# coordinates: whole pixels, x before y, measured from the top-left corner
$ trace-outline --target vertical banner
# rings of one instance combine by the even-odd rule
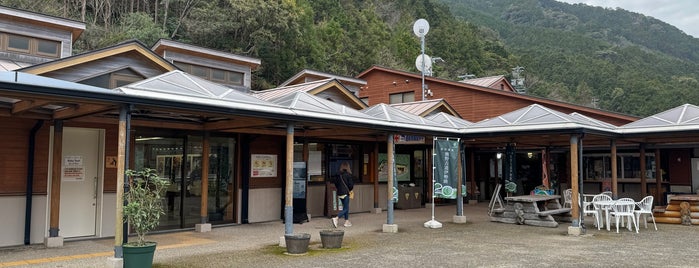
[[[393,203],[397,203],[398,201],[399,192],[398,187],[398,180],[397,176],[398,174],[396,164],[395,143],[400,139],[400,135],[393,135],[394,141],[391,145],[392,147],[391,153],[393,154],[391,158],[393,162],[389,163],[393,174],[393,178],[392,182],[393,188],[393,194],[392,199],[391,199]]]
[[[517,192],[516,172],[516,153],[514,145],[512,143],[508,143],[506,147],[504,166],[505,168],[504,173],[505,181],[505,188],[507,191],[512,193]]]
[[[435,148],[434,165],[435,178],[434,185],[434,193],[435,197],[439,198],[456,199],[457,190],[457,175],[459,147],[459,140],[446,140],[435,140],[434,143]]]

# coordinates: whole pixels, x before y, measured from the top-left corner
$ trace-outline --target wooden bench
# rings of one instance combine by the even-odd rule
[[[561,214],[568,213],[573,209],[569,208],[560,208],[558,209],[554,209],[541,211],[537,213],[540,216],[547,216],[557,214]]]

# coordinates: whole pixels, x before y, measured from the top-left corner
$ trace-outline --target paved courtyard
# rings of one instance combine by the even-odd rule
[[[310,222],[294,225],[295,233],[311,233],[311,243],[308,254],[296,256],[285,254],[285,248],[277,246],[284,232],[284,224],[280,222],[259,223],[215,228],[209,233],[196,233],[189,231],[150,235],[150,239],[159,243],[155,258],[155,267],[699,267],[699,261],[692,256],[699,256],[699,226],[658,224],[658,231],[653,230],[652,221],[646,230],[641,223],[640,234],[620,228],[619,233],[591,228],[583,236],[569,236],[566,232],[571,223],[562,223],[556,228],[550,228],[490,222],[487,213],[487,204],[482,203],[475,205],[466,205],[463,210],[468,222],[464,224],[452,223],[452,217],[456,211],[456,205],[436,206],[435,219],[443,224],[443,229],[428,229],[422,225],[431,218],[431,207],[419,209],[395,210],[394,223],[398,225],[399,233],[382,233],[382,227],[386,220],[386,214],[360,213],[351,215],[352,227],[338,227],[346,231],[342,249],[324,249],[320,247],[319,231],[330,228],[330,220],[326,218],[312,218]],[[112,257],[113,239],[66,242],[64,247],[48,249],[40,245],[0,249],[0,267],[113,267]]]

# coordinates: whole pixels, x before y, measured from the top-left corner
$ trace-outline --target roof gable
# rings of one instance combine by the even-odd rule
[[[338,80],[345,85],[354,85],[358,87],[366,85],[366,81],[359,79],[355,78],[336,75],[308,69],[304,69],[279,85],[281,87],[295,84],[304,83],[306,82],[306,78],[309,78],[313,80],[324,80],[329,78]]]
[[[35,65],[17,70],[24,72],[39,75],[58,70],[86,63],[120,55],[131,52],[136,53],[142,57],[139,58],[148,60],[165,71],[170,71],[177,70],[178,68],[150,50],[139,41],[135,40],[132,40],[112,46],[97,50],[68,57],[40,64]]]
[[[699,124],[699,107],[691,104],[685,104],[680,106],[661,112],[622,126],[622,128],[658,127],[669,126],[674,126],[695,124]]]
[[[253,92],[253,96],[254,96],[260,99],[269,101],[285,96],[294,94],[297,92],[305,92],[314,95],[318,95],[326,91],[330,91],[334,90],[338,94],[334,94],[341,97],[349,103],[351,108],[358,109],[362,109],[368,107],[360,99],[353,94],[338,81],[335,79],[325,79],[323,80],[313,81],[311,82],[286,86],[260,91]]]
[[[512,86],[503,75],[496,76],[482,77],[480,78],[466,79],[459,82],[485,87],[499,90],[503,90],[511,92],[515,92]],[[500,87],[501,83],[503,86],[502,88]]]
[[[295,92],[295,93],[287,95],[271,100],[271,102],[279,105],[293,109],[299,109],[308,111],[324,113],[336,115],[340,115],[370,119],[371,117],[357,110],[352,109],[348,107],[331,101],[316,97],[306,92]]]
[[[176,70],[119,88],[117,90],[127,93],[138,93],[145,96],[160,94],[167,94],[178,95],[184,97],[193,97],[235,101],[261,105],[270,105],[270,103],[256,98],[228,87]]]
[[[426,116],[435,112],[435,111],[448,113],[455,116],[458,116],[458,113],[443,99],[435,99],[433,100],[429,100],[410,102],[390,104],[391,106],[410,113],[421,116]]]
[[[499,116],[476,123],[474,126],[481,127],[506,126],[519,125],[549,124],[560,123],[568,123],[576,121],[566,114],[552,110],[538,104],[534,104],[524,108]]]
[[[427,117],[425,118],[427,119],[440,124],[441,125],[450,126],[454,128],[465,128],[474,124],[471,122],[444,112],[441,112]]]
[[[411,124],[434,125],[438,125],[437,123],[427,120],[424,118],[401,110],[390,106],[386,104],[378,104],[362,110],[362,112],[373,117],[388,121],[404,123]]]

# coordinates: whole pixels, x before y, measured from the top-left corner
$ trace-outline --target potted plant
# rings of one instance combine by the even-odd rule
[[[167,180],[159,178],[155,170],[148,168],[139,171],[127,170],[126,174],[128,178],[129,190],[124,194],[124,198],[127,203],[124,207],[124,219],[137,234],[137,240],[123,245],[124,267],[151,267],[155,250],[156,242],[145,241],[145,235],[159,225],[160,220],[160,216],[165,214],[162,202],[165,192],[169,184]]]

